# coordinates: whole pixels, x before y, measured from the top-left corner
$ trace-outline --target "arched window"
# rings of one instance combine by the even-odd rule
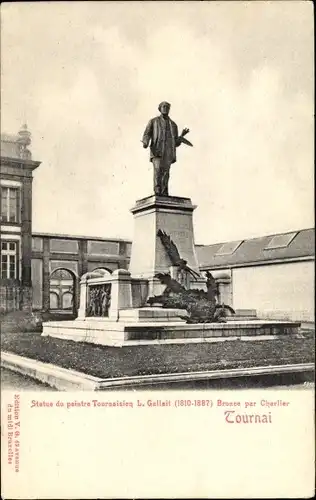
[[[73,306],[73,296],[72,292],[68,291],[66,292],[64,292],[62,296],[62,309],[66,309],[71,310]]]
[[[55,309],[57,308],[64,311],[72,312],[76,312],[76,277],[74,273],[70,270],[63,268],[58,268],[51,273],[50,280],[50,293],[56,293],[58,298],[59,298],[57,307],[50,306],[51,309]],[[55,305],[56,301],[55,302],[53,298],[51,304]]]
[[[57,293],[51,291],[50,294],[50,309],[58,309],[58,298],[59,298]]]

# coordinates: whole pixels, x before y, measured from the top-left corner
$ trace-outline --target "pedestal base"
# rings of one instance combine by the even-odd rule
[[[110,346],[119,347],[126,345],[136,345],[150,343],[157,340],[166,343],[191,342],[193,338],[198,342],[204,342],[206,338],[224,340],[244,338],[272,339],[280,335],[297,335],[301,323],[295,322],[269,321],[260,320],[238,321],[223,323],[187,324],[184,320],[174,317],[170,317],[164,320],[158,317],[142,317],[140,321],[136,318],[137,314],[127,311],[125,320],[115,322],[105,318],[88,318],[81,320],[43,323],[43,336],[50,336],[64,339]]]

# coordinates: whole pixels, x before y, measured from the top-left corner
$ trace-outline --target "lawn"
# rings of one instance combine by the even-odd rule
[[[113,378],[117,377],[193,371],[204,371],[208,370],[277,365],[310,362],[314,362],[314,335],[306,334],[301,338],[291,337],[273,340],[241,341],[229,341],[214,343],[188,344],[151,345],[131,347],[110,347],[58,339],[50,337],[43,337],[37,333],[16,334],[8,333],[1,336],[2,350],[62,367],[79,371],[101,378]]]

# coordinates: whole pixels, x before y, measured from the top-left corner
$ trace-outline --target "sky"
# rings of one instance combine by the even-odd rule
[[[206,244],[242,239],[314,226],[313,155],[314,116],[313,19],[312,3],[304,1],[198,2],[32,2],[2,4],[1,98],[2,104],[1,131],[15,134],[26,120],[31,133],[33,159],[43,162],[33,175],[33,231],[133,239],[133,218],[130,210],[138,200],[153,193],[152,165],[149,161],[149,151],[142,148],[141,139],[148,120],[158,114],[158,105],[163,99],[172,103],[170,117],[182,128],[189,127],[188,139],[194,144],[193,148],[182,145],[177,149],[177,162],[172,166],[169,193],[175,196],[189,197],[197,207],[194,213],[195,243]]]

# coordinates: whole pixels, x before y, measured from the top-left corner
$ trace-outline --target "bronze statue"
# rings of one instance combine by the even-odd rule
[[[109,311],[111,300],[111,284],[105,284],[103,285],[95,285],[89,288],[89,301],[87,309],[87,316],[92,316],[101,317],[103,316],[108,317]]]
[[[188,140],[183,137],[189,133],[189,128],[184,128],[180,136],[178,134],[178,126],[169,118],[170,104],[165,101],[159,104],[158,109],[161,114],[149,121],[142,138],[143,147],[147,148],[150,142],[150,160],[153,164],[154,170],[154,194],[160,196],[169,196],[168,190],[168,186],[171,164],[176,162],[176,148],[183,143],[192,146]]]
[[[87,316],[96,316],[97,305],[96,300],[96,291],[92,288],[90,288],[89,293],[89,302],[87,310]]]
[[[110,285],[106,287],[104,287],[101,293],[101,315],[103,316],[107,316],[109,315],[109,311],[111,300],[111,294]]]
[[[159,273],[154,276],[158,278],[162,285],[166,285],[164,292],[158,296],[149,297],[147,302],[149,305],[160,304],[165,308],[185,309],[189,315],[183,318],[188,323],[198,323],[221,322],[226,322],[226,317],[235,314],[234,308],[224,304],[218,304],[216,298],[217,293],[214,287],[213,276],[209,273],[207,284],[207,292],[198,289],[186,290],[181,284],[171,277],[170,273]]]
[[[198,273],[193,270],[187,265],[187,261],[181,258],[177,247],[170,237],[170,236],[166,234],[164,230],[158,229],[157,235],[160,239],[164,247],[173,266],[176,266],[178,269],[177,276],[177,280],[180,281],[181,285],[185,284],[187,280],[185,279],[188,275],[188,274],[192,276],[194,280],[196,280],[201,277]]]
[[[218,284],[212,274],[208,271],[206,271],[205,275],[207,279],[206,285],[207,287],[208,296],[213,298],[213,296],[217,303],[219,298],[219,293]]]
[[[185,288],[176,280],[171,277],[170,273],[156,273],[154,277],[158,279],[159,279],[160,283],[166,285],[166,287],[163,293],[163,296],[168,296],[173,293],[177,293],[176,294],[180,293],[185,292]]]

